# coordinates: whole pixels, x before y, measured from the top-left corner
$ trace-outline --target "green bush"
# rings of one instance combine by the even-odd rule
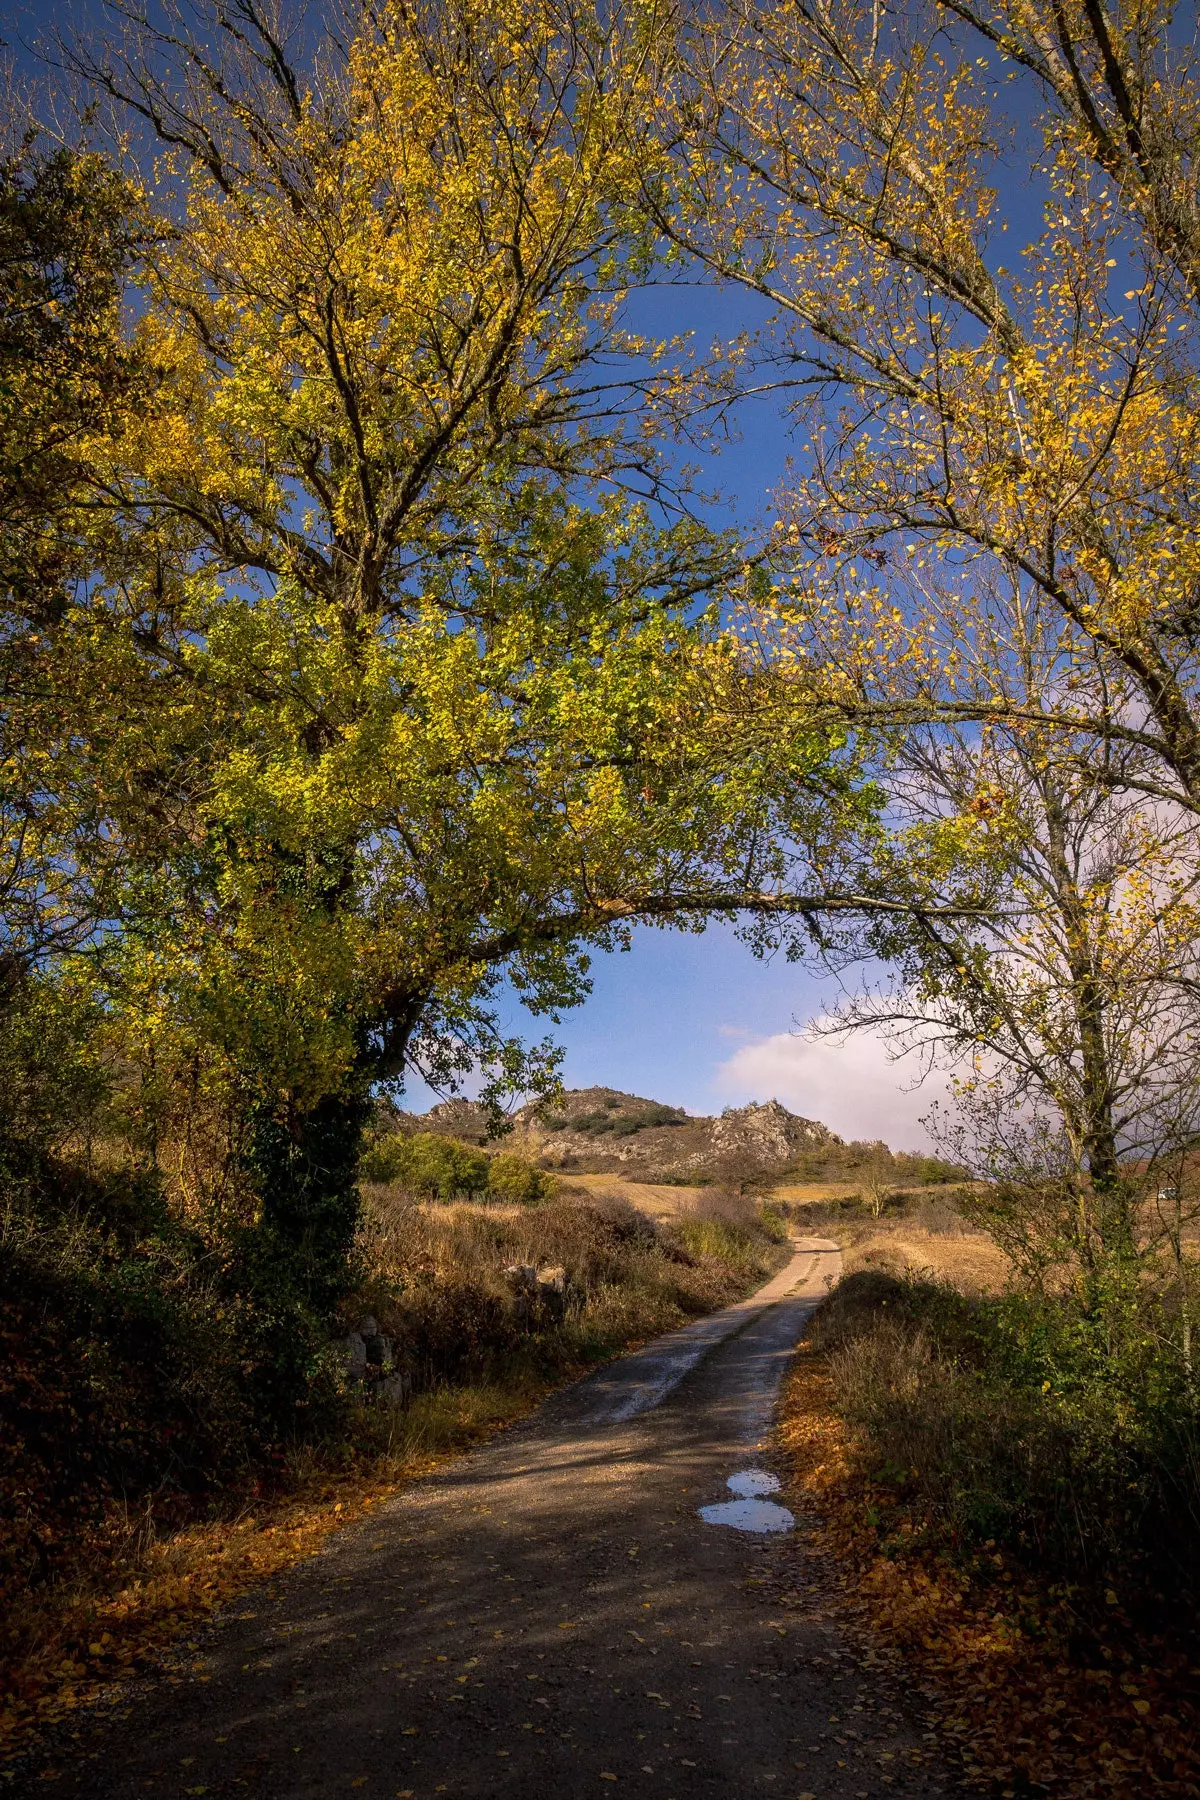
[[[1146,1272],[1115,1271],[1087,1295],[1018,1293],[972,1299],[939,1284],[864,1272],[845,1280],[818,1320],[814,1341],[829,1352],[840,1408],[856,1431],[873,1475],[918,1507],[936,1538],[965,1550],[999,1544],[1054,1579],[1127,1589],[1132,1581],[1191,1582],[1200,1560],[1200,1420],[1170,1297]]]
[[[487,1193],[495,1200],[512,1204],[537,1204],[552,1198],[558,1188],[555,1178],[515,1154],[501,1153],[492,1156],[488,1170]]]
[[[778,1208],[767,1202],[761,1202],[757,1210],[757,1222],[761,1230],[771,1241],[781,1244],[788,1242],[791,1235],[785,1218]]]
[[[421,1197],[448,1201],[463,1195],[479,1194],[487,1190],[489,1179],[489,1158],[482,1151],[452,1138],[432,1133],[396,1133],[380,1140],[366,1151],[360,1162],[360,1170],[365,1179],[382,1183],[396,1183]]]
[[[510,1204],[536,1204],[550,1199],[556,1191],[556,1179],[518,1155],[507,1153],[488,1154],[458,1140],[433,1133],[399,1133],[379,1139],[361,1158],[360,1171],[365,1180],[402,1186],[418,1197],[443,1201],[482,1195]]]

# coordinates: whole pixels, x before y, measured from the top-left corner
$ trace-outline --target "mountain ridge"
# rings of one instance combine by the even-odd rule
[[[623,1173],[635,1179],[678,1181],[721,1178],[740,1181],[759,1173],[779,1173],[803,1153],[841,1147],[843,1141],[821,1123],[793,1113],[776,1099],[725,1109],[720,1115],[693,1115],[651,1099],[606,1086],[567,1090],[550,1099],[528,1103],[516,1111],[503,1145],[531,1157],[544,1167],[568,1173]],[[400,1115],[400,1128],[452,1136],[476,1143],[487,1141],[488,1119],[484,1107],[458,1099],[439,1103],[424,1115]]]

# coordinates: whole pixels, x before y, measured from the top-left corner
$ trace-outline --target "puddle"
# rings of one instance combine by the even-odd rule
[[[726,1485],[738,1497],[759,1497],[778,1492],[781,1485],[779,1478],[768,1471],[753,1469],[737,1473],[728,1479]]]
[[[726,1485],[738,1498],[731,1501],[705,1506],[698,1509],[700,1517],[707,1523],[727,1526],[750,1533],[765,1534],[791,1531],[795,1523],[793,1514],[780,1504],[761,1496],[776,1493],[781,1485],[778,1478],[764,1470],[746,1470],[729,1477]]]

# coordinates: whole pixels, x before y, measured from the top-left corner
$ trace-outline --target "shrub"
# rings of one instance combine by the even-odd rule
[[[790,1232],[785,1218],[778,1208],[766,1202],[761,1202],[757,1209],[757,1224],[764,1235],[773,1242],[782,1244],[790,1241]]]
[[[91,1559],[106,1554],[113,1508],[152,1509],[159,1521],[183,1518],[200,1498],[245,1479],[248,1469],[273,1465],[273,1422],[257,1412],[253,1340],[259,1323],[246,1299],[223,1292],[202,1240],[169,1218],[147,1178],[109,1175],[100,1183],[64,1169],[53,1192],[46,1169],[37,1194],[9,1193],[0,1210],[0,1419],[5,1449],[0,1461],[0,1619],[32,1582],[68,1579]],[[0,1661],[14,1646],[0,1634]]]
[[[1200,1421],[1179,1346],[1171,1343],[1168,1307],[1147,1276],[1112,1274],[1108,1291],[1088,1297],[1023,1293],[970,1298],[939,1284],[866,1272],[848,1277],[818,1318],[814,1342],[829,1351],[839,1406],[855,1430],[874,1477],[915,1503],[936,1536],[961,1549],[1000,1544],[1051,1578],[1124,1587],[1151,1569],[1159,1580],[1191,1582],[1200,1556]]]
[[[485,1153],[458,1140],[433,1133],[396,1133],[380,1140],[368,1149],[360,1161],[361,1174],[368,1180],[401,1185],[420,1197],[449,1201],[458,1196],[481,1193],[488,1188],[489,1160]]]
[[[679,1219],[677,1227],[679,1238],[689,1253],[697,1257],[714,1259],[742,1269],[760,1261],[764,1242],[785,1242],[789,1234],[778,1215],[752,1198],[725,1187],[715,1187],[701,1195]]]
[[[710,1254],[690,1252],[675,1225],[660,1226],[622,1199],[590,1203],[560,1197],[534,1209],[511,1211],[468,1203],[445,1206],[405,1205],[397,1191],[379,1187],[366,1195],[362,1245],[362,1264],[373,1280],[345,1311],[371,1311],[397,1343],[397,1355],[412,1371],[418,1389],[448,1381],[494,1379],[515,1365],[547,1372],[609,1354],[630,1340],[667,1330],[732,1299],[776,1265],[779,1254],[751,1219],[736,1236],[714,1236]],[[563,1321],[520,1312],[502,1271],[511,1263],[564,1267],[571,1299]]]
[[[557,1188],[555,1178],[517,1155],[510,1153],[498,1153],[491,1158],[487,1173],[487,1192],[490,1198],[512,1204],[537,1204],[552,1198]]]

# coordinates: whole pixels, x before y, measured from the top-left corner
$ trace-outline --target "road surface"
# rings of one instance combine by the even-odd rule
[[[530,1419],[433,1476],[408,1487],[276,1584],[241,1602],[205,1639],[202,1668],[140,1691],[123,1715],[95,1728],[81,1759],[35,1789],[54,1800],[246,1796],[250,1800],[434,1800],[603,1800],[740,1800],[925,1798],[949,1787],[935,1768],[909,1766],[918,1732],[855,1667],[827,1618],[771,1609],[765,1577],[797,1544],[782,1534],[759,1536],[703,1521],[698,1509],[730,1500],[729,1478],[769,1466],[761,1444],[779,1382],[807,1318],[841,1267],[836,1245],[806,1238],[785,1270],[747,1301],[663,1338],[554,1396]]]

